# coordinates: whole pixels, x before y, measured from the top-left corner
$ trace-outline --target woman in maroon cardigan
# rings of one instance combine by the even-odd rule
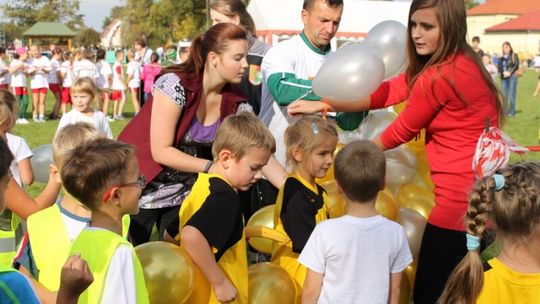
[[[137,147],[137,156],[141,171],[149,182],[143,191],[140,201],[140,213],[132,217],[130,233],[134,246],[148,241],[153,225],[157,224],[161,236],[168,225],[177,219],[180,205],[189,192],[199,172],[207,172],[212,164],[211,148],[217,127],[225,117],[240,111],[253,111],[244,96],[236,86],[241,80],[246,67],[247,40],[245,31],[239,26],[228,23],[214,25],[202,36],[198,37],[192,42],[189,59],[184,63],[166,68],[156,79],[153,89],[153,98],[146,103],[140,112],[125,128],[119,136],[119,140],[133,144]],[[265,170],[268,177],[280,184],[285,173],[277,169]]]

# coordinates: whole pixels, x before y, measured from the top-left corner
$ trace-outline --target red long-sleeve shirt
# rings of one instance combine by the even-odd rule
[[[435,205],[428,220],[433,225],[447,229],[458,230],[465,230],[463,219],[467,209],[467,198],[474,182],[474,175],[472,169],[472,161],[478,139],[485,128],[487,118],[492,126],[498,126],[498,116],[495,98],[473,60],[464,54],[457,54],[455,57],[436,67],[429,68],[420,75],[409,92],[404,74],[383,83],[371,96],[371,109],[383,108],[406,100],[406,106],[400,115],[381,135],[381,142],[387,148],[393,148],[414,138],[422,128],[426,128],[426,152],[431,172],[431,177],[435,187]]]

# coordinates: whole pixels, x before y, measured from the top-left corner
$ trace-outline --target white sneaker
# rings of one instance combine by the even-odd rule
[[[39,122],[39,118],[36,116],[34,116],[33,119],[34,122]]]
[[[107,117],[106,115],[107,120],[110,122],[115,121],[115,120],[112,116],[108,115]]]
[[[38,119],[38,123],[45,123],[46,121],[44,117],[39,117]]]
[[[28,120],[24,118],[20,118],[19,120],[18,118],[18,123],[21,124],[29,124]]]

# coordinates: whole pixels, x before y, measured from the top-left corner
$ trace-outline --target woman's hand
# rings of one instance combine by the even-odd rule
[[[298,100],[288,105],[287,110],[287,111],[290,116],[294,116],[304,114],[312,114],[324,111],[325,105],[323,102],[318,101]]]

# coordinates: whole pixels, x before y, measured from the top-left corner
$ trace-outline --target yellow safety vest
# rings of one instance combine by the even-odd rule
[[[109,265],[118,247],[123,244],[129,245],[132,249],[136,288],[137,304],[144,304],[149,303],[149,300],[141,264],[131,244],[124,238],[110,231],[103,229],[84,229],[73,243],[70,254],[80,253],[82,259],[86,260],[94,279],[93,283],[83,292],[79,298],[79,303],[89,303],[93,304],[97,303],[101,303],[101,299]]]
[[[60,275],[62,267],[68,258],[71,246],[71,242],[60,209],[56,203],[54,205],[31,215],[27,220],[27,228],[32,251],[36,266],[39,272],[38,277],[38,281],[51,291],[58,291],[60,284]],[[123,216],[123,237],[127,235],[129,229],[130,219],[129,215]]]
[[[11,265],[16,254],[16,249],[18,241],[22,236],[22,229],[20,226],[20,220],[18,216],[14,213],[7,209],[3,213],[9,212],[12,215],[6,214],[10,220],[10,225],[9,230],[4,230],[0,229],[0,265]]]

